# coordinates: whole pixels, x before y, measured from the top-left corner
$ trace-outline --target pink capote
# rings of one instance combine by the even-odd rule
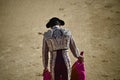
[[[84,62],[81,63],[81,61],[80,63],[78,59],[73,65],[72,67],[71,80],[86,80],[86,74],[84,64]],[[51,75],[49,71],[47,69],[45,72],[44,70],[43,76],[43,80],[51,80]],[[80,55],[83,56],[83,52],[81,52]],[[63,78],[59,79],[62,80],[62,79]]]
[[[79,62],[79,60],[77,60],[73,65],[72,67],[71,80],[86,80],[86,74],[84,64],[84,62]],[[81,52],[80,55],[83,56],[83,52]]]
[[[49,71],[47,70],[43,72],[43,80],[51,80],[51,75]]]

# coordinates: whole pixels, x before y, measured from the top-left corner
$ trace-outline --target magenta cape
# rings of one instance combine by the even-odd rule
[[[86,73],[84,65],[84,62],[81,63],[77,60],[73,65],[72,67],[71,80],[86,80]],[[84,56],[83,55],[83,53],[82,51],[80,55]]]
[[[48,71],[44,71],[43,76],[43,80],[51,80],[51,75],[49,71],[47,70]]]
[[[84,65],[84,62],[81,63],[77,60],[73,65],[72,67],[71,80],[86,80],[86,73]],[[43,76],[43,80],[51,80],[51,75],[49,71],[47,70],[48,71],[44,71]],[[84,56],[83,55],[83,53],[82,51],[80,55]],[[61,78],[60,80],[62,80]]]

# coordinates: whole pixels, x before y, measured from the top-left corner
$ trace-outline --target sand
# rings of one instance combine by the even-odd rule
[[[43,67],[41,53],[42,44],[42,40],[43,36],[38,34],[38,32],[43,33],[48,30],[45,26],[49,19],[53,17],[59,17],[59,18],[64,20],[66,24],[65,24],[64,28],[66,28],[70,30],[71,31],[76,44],[79,49],[79,51],[84,51],[85,53],[84,58],[85,56],[85,64],[87,75],[87,80],[120,80],[120,46],[120,0],[0,0],[0,80],[42,80],[42,75]],[[76,60],[73,56],[71,52],[69,52],[71,59],[72,65]]]

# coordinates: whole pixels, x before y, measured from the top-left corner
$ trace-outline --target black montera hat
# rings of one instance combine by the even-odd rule
[[[46,25],[47,29],[48,28],[52,27],[56,25],[61,25],[61,26],[65,25],[65,22],[62,20],[56,17],[53,17],[53,19],[52,17]]]

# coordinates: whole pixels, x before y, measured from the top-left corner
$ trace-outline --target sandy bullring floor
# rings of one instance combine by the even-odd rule
[[[41,55],[42,41],[43,36],[42,35],[38,35],[38,31],[39,32],[43,33],[48,30],[44,27],[49,19],[55,16],[58,17],[66,22],[65,28],[69,29],[72,33],[75,41],[79,50],[80,51],[84,51],[85,53],[85,62],[87,74],[87,80],[120,80],[120,25],[120,0],[0,0],[0,80],[42,80],[42,72],[43,68]],[[72,64],[76,59],[73,57],[71,52],[69,52],[71,58]]]

